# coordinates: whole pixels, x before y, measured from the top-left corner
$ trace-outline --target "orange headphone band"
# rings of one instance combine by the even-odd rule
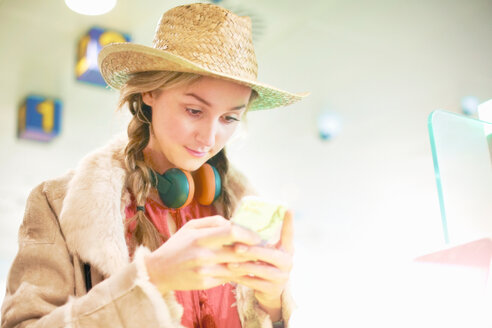
[[[195,196],[197,200],[200,204],[207,205],[212,204],[215,198],[216,189],[215,184],[215,174],[214,170],[210,164],[206,163],[205,164],[196,171],[195,171],[193,175],[196,186],[195,191]]]

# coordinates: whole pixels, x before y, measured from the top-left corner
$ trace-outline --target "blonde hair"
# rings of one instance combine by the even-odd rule
[[[202,76],[190,73],[163,71],[149,71],[132,74],[129,79],[121,89],[119,103],[120,108],[127,104],[129,109],[133,116],[128,126],[128,143],[125,149],[125,164],[128,172],[127,179],[127,186],[133,194],[137,206],[145,206],[146,200],[153,185],[151,169],[145,162],[143,152],[149,141],[152,115],[151,108],[142,101],[142,93],[166,89],[196,82]],[[133,231],[132,243],[145,246],[152,250],[157,249],[165,239],[163,237],[143,211],[138,211],[127,223],[127,227],[131,222],[136,222],[136,227]],[[208,161],[217,168],[222,180],[222,193],[218,200],[221,204],[224,217],[228,218],[232,211],[227,176],[229,165],[224,149]],[[256,97],[256,92],[252,92],[250,101]]]

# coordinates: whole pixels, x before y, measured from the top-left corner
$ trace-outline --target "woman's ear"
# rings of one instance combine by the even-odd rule
[[[142,99],[143,103],[147,105],[148,106],[153,107],[154,102],[155,100],[154,93],[152,92],[143,92],[142,95]]]

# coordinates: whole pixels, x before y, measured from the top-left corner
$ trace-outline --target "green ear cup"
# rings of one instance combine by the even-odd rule
[[[220,175],[218,171],[215,167],[211,165],[212,168],[215,176],[215,190],[214,201],[215,201],[219,198],[221,191],[221,180]]]
[[[158,182],[156,187],[162,201],[167,207],[176,209],[181,207],[186,204],[187,201],[190,197],[190,189],[193,189],[193,182],[190,176],[181,170],[176,168],[173,168],[166,171],[163,175],[157,174],[157,178]]]
[[[195,183],[190,173],[177,168],[173,168],[168,170],[162,175],[151,170],[152,179],[154,186],[157,190],[164,205],[170,208],[177,209],[187,205],[191,202],[195,192]],[[213,202],[219,198],[221,191],[221,180],[220,175],[215,167],[211,165],[208,165],[212,168],[214,179],[213,183],[210,179],[198,179],[198,184],[204,186],[208,185],[207,189],[214,188]]]

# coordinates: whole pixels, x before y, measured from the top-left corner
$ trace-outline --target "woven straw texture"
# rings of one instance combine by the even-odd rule
[[[201,4],[197,3],[173,8],[162,15],[156,30],[152,47],[129,43],[116,43],[108,45],[101,50],[98,61],[102,75],[110,87],[119,89],[126,83],[131,73],[160,70],[187,72],[222,78],[249,86],[257,92],[258,96],[249,106],[250,110],[265,109],[289,105],[303,98],[306,94],[296,94],[288,92],[257,82],[257,63],[252,42],[251,23],[249,17],[240,17],[221,7],[210,4]]]

